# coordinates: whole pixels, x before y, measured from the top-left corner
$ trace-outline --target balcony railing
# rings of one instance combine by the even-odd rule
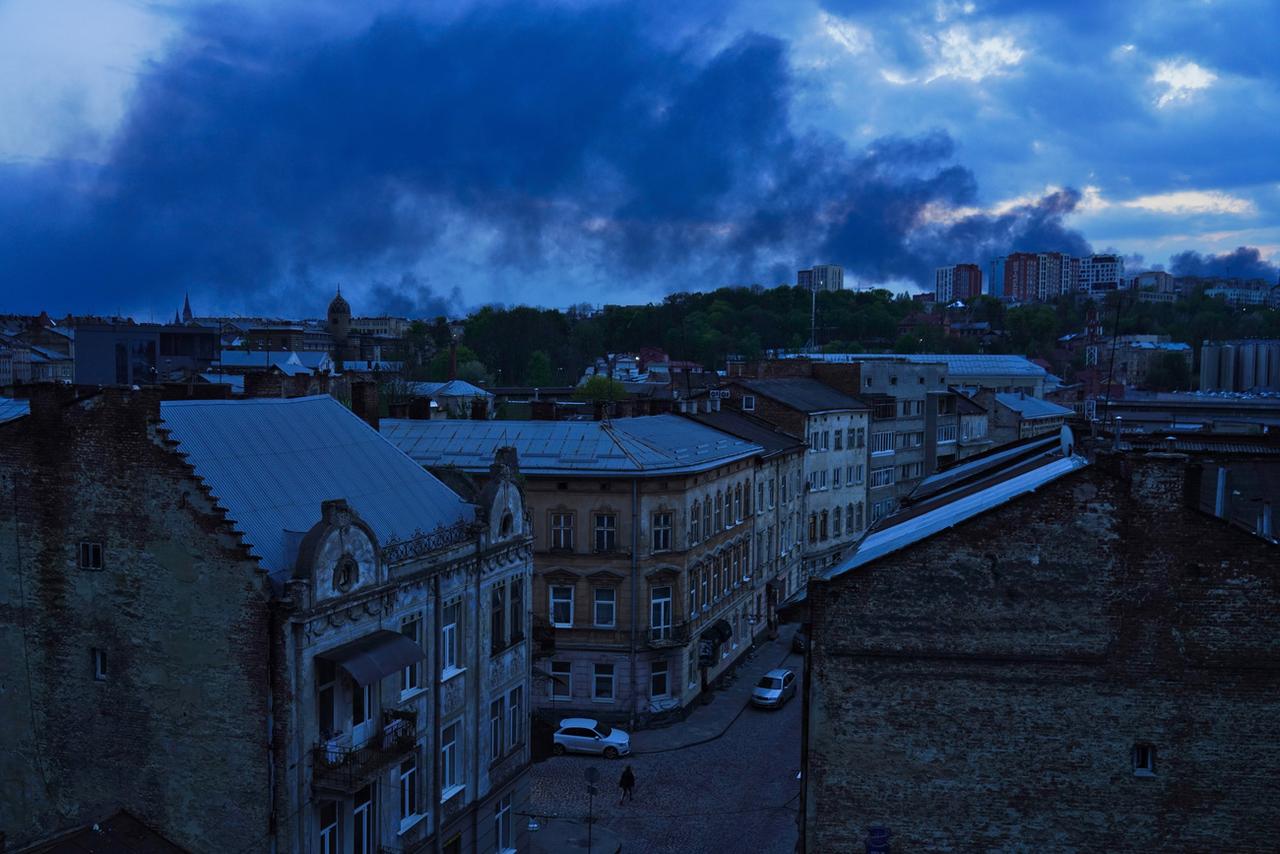
[[[650,647],[659,648],[682,646],[689,641],[689,625],[686,621],[672,625],[666,626],[651,626],[647,633],[647,642]]]
[[[394,710],[383,713],[383,727],[360,745],[344,745],[336,741],[318,744],[314,749],[314,785],[353,792],[366,782],[370,776],[393,763],[414,749],[416,741],[416,715],[409,711]]]

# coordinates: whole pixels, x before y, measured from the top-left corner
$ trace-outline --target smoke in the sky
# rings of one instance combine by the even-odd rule
[[[1262,279],[1274,283],[1280,280],[1280,267],[1263,259],[1258,249],[1242,246],[1228,253],[1204,255],[1194,251],[1180,252],[1171,258],[1171,272],[1176,276],[1193,276]]]
[[[302,27],[255,28],[202,15],[168,56],[144,73],[105,164],[13,167],[0,183],[0,270],[33,309],[174,305],[187,289],[200,306],[319,311],[337,282],[363,295],[363,310],[442,312],[495,299],[495,282],[521,282],[504,300],[556,305],[608,301],[620,282],[644,282],[652,294],[792,276],[796,264],[841,263],[855,281],[930,281],[936,264],[976,261],[1016,248],[1084,252],[1084,238],[1062,224],[1079,199],[1069,190],[1007,212],[930,224],[922,214],[932,206],[950,209],[976,204],[977,186],[945,133],[877,140],[864,151],[793,125],[786,43],[748,34],[708,58],[651,40],[635,10],[623,4],[577,11],[517,5],[475,11],[444,25],[402,15],[384,16],[357,32],[323,38]]]

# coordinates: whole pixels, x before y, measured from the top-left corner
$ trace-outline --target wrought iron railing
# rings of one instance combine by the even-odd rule
[[[397,564],[453,546],[466,540],[469,535],[469,522],[460,521],[451,525],[438,527],[430,532],[417,531],[409,538],[388,542],[381,550],[382,559],[385,564]]]
[[[665,626],[652,626],[648,629],[647,642],[652,647],[661,647],[682,646],[689,641],[689,625],[687,621]]]
[[[316,785],[350,791],[357,789],[372,775],[413,750],[416,742],[416,713],[403,710],[394,710],[384,713],[382,728],[363,743],[356,745],[344,745],[336,741],[322,742],[314,747],[314,781]]]

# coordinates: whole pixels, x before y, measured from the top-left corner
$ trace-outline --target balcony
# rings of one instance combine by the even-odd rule
[[[651,626],[647,631],[646,642],[650,648],[663,648],[680,647],[686,645],[689,640],[689,622],[684,622],[667,626]]]
[[[384,712],[382,729],[360,745],[344,745],[336,741],[318,744],[314,749],[313,784],[318,787],[347,792],[353,792],[367,782],[372,775],[394,763],[413,750],[416,742],[416,713],[396,710]]]

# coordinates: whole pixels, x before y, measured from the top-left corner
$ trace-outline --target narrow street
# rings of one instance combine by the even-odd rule
[[[733,688],[716,693],[715,700],[670,728],[633,733],[634,756],[611,762],[591,756],[558,756],[534,765],[531,810],[544,829],[530,835],[533,852],[586,851],[587,768],[599,769],[599,794],[593,801],[592,851],[607,854],[617,851],[668,854],[748,851],[754,854],[792,854],[796,838],[801,701],[798,695],[778,710],[742,709],[760,674],[779,665],[800,673],[803,655],[787,654],[791,632],[787,630],[777,642],[765,644],[741,670]],[[628,763],[637,777],[634,801],[619,807],[617,780]],[[707,742],[684,747],[677,746],[709,738]]]

